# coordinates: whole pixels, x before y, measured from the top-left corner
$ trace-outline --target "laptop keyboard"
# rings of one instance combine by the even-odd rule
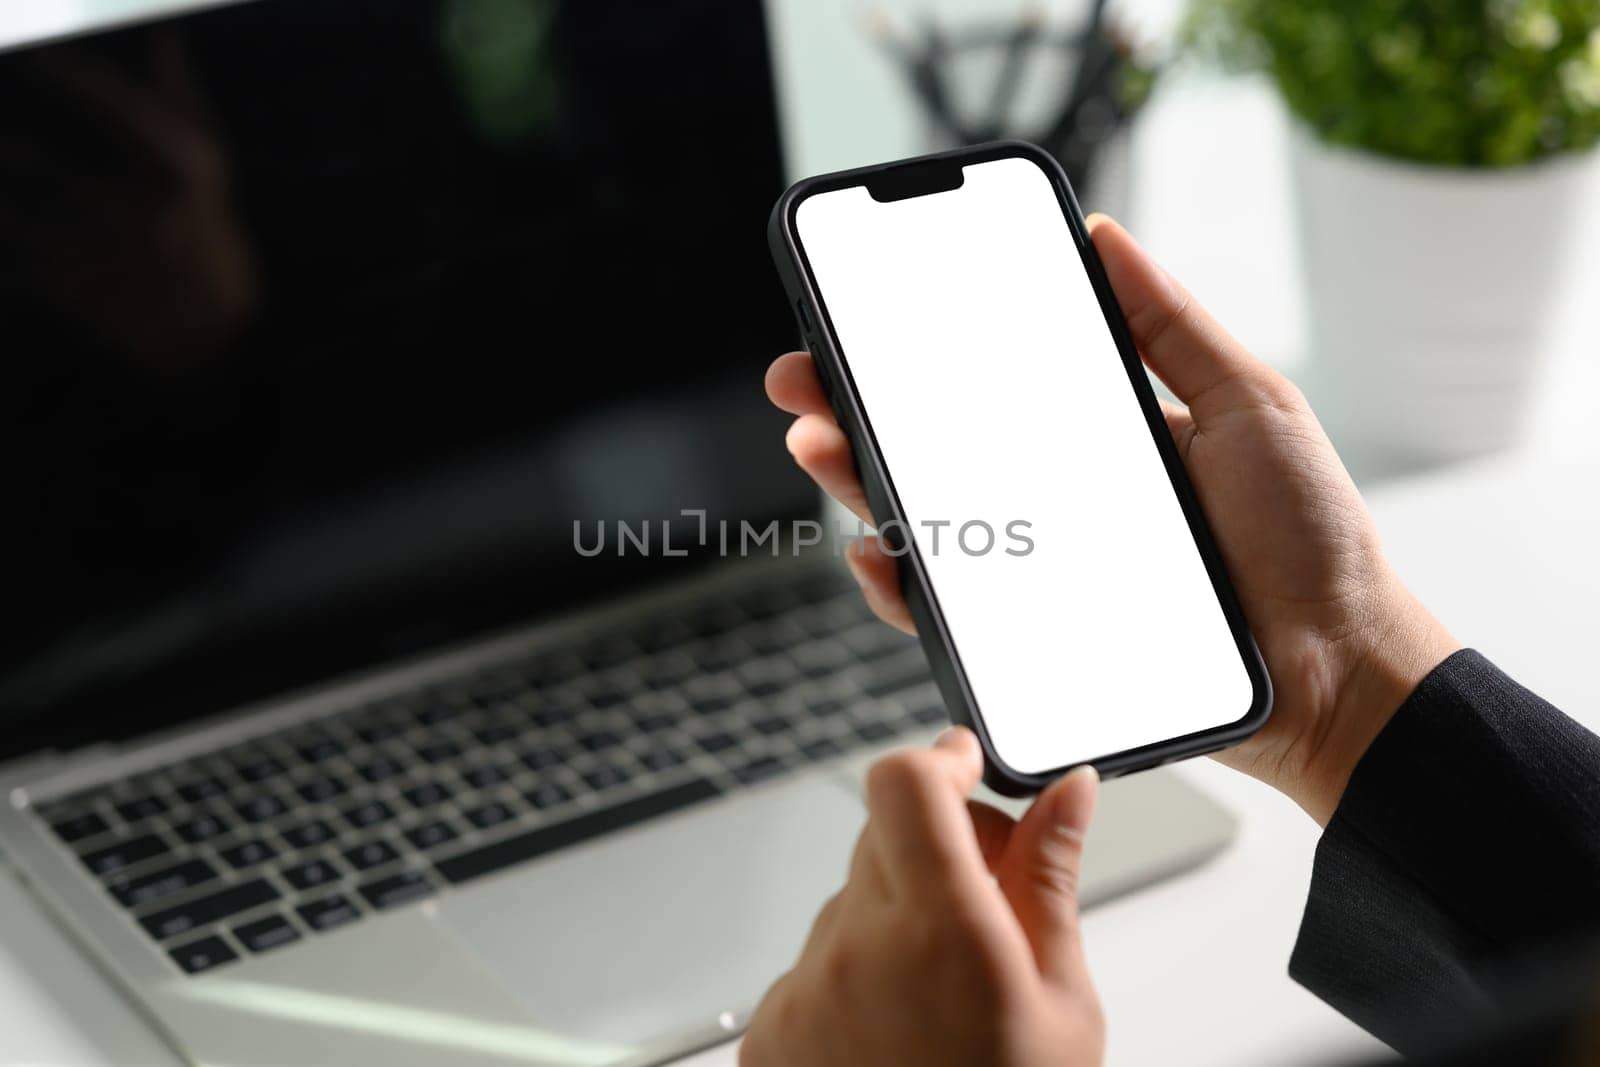
[[[779,582],[750,587],[556,647],[544,647],[402,695],[358,706],[42,806],[36,811],[133,921],[185,972],[195,975],[249,954],[268,952],[550,853],[946,720],[918,644],[872,618],[853,583],[835,566],[819,566]]]

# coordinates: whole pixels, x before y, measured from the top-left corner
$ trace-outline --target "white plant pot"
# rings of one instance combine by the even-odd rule
[[[1514,443],[1523,432],[1550,340],[1551,314],[1570,260],[1574,223],[1583,194],[1591,190],[1600,152],[1565,156],[1511,169],[1460,169],[1417,165],[1324,145],[1297,124],[1291,153],[1307,300],[1312,361],[1305,386],[1337,445],[1369,469],[1394,469],[1431,464],[1493,451]]]

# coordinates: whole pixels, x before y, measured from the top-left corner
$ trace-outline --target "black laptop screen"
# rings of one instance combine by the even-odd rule
[[[783,182],[760,0],[263,0],[0,56],[0,314],[7,637],[0,655],[1,754],[130,734],[515,621],[673,568],[665,558],[579,557],[572,523],[661,518],[695,507],[717,516],[765,520],[812,506],[759,392],[763,362],[793,335],[764,247],[765,216]]]

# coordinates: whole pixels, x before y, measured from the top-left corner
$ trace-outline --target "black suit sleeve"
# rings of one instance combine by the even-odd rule
[[[1532,982],[1554,982],[1555,959],[1588,946],[1600,919],[1600,738],[1506,676],[1475,651],[1458,652],[1436,668],[1406,701],[1358,765],[1317,849],[1310,892],[1289,971],[1296,980],[1376,1036],[1408,1055],[1436,1048],[1441,1040],[1522,1014]]]

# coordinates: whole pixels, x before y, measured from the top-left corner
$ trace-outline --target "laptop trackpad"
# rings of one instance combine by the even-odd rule
[[[721,1012],[745,1013],[771,982],[793,964],[818,907],[843,884],[851,851],[866,814],[856,794],[829,780],[811,777],[738,794],[579,848],[444,896],[439,902],[441,926],[455,930],[542,1024],[569,1037],[634,1044],[713,1025]]]

